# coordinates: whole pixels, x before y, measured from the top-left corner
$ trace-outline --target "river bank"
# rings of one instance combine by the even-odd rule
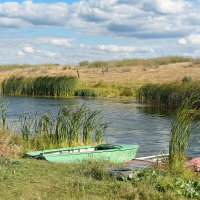
[[[81,62],[79,66],[74,66],[54,64],[32,65],[10,65],[6,66],[2,65],[0,67],[0,80],[2,81],[13,76],[19,77],[30,78],[42,77],[51,76],[72,76],[78,78],[77,90],[79,90],[78,94],[80,95],[84,91],[85,96],[90,93],[92,97],[94,93],[98,96],[105,97],[109,97],[113,98],[123,96],[127,96],[131,97],[136,95],[137,89],[146,83],[167,83],[176,81],[181,82],[184,77],[189,78],[193,80],[199,80],[200,76],[200,72],[199,61],[194,59],[189,58],[163,57],[164,58],[147,59],[125,60],[119,61],[97,62],[81,64]],[[92,94],[91,90],[94,91]]]
[[[200,178],[199,174],[194,174],[186,169],[183,171],[171,171],[167,169],[149,169],[137,171],[132,180],[122,181],[108,175],[105,171],[105,169],[114,165],[103,161],[88,161],[77,164],[62,164],[50,163],[44,161],[29,159],[0,158],[0,185],[1,189],[0,198],[3,199],[100,199],[135,199],[142,200],[159,199],[174,200],[199,199]]]

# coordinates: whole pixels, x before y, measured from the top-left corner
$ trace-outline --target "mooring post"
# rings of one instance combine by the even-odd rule
[[[104,69],[102,67],[102,72],[104,76]]]
[[[80,79],[80,75],[78,69],[77,70],[77,74],[79,79]]]

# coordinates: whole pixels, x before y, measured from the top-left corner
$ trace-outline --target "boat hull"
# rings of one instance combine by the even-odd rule
[[[136,155],[137,151],[139,147],[138,145],[114,145],[119,148],[96,150],[96,147],[90,146],[86,146],[70,148],[63,148],[59,149],[34,152],[27,153],[26,155],[30,157],[34,157],[40,159],[46,160],[50,162],[72,163],[76,162],[80,162],[84,160],[98,160],[100,159],[118,163],[134,159]],[[85,152],[81,152],[82,149],[85,149]],[[95,150],[90,150],[93,149]]]

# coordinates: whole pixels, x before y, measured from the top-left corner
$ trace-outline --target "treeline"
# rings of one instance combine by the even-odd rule
[[[191,82],[182,83],[176,82],[164,84],[146,84],[139,88],[137,96],[138,101],[144,103],[151,104],[160,107],[164,106],[167,107],[172,108],[176,108],[180,107],[184,100],[189,98],[193,95],[194,96],[198,99],[200,96],[200,82],[195,81],[191,81]],[[198,106],[197,104],[196,106],[200,107],[200,102],[197,101]]]

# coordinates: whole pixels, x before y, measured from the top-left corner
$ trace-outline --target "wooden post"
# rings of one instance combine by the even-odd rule
[[[104,69],[102,67],[102,72],[104,76]]]
[[[79,79],[80,79],[80,75],[78,69],[77,70],[77,74]]]

